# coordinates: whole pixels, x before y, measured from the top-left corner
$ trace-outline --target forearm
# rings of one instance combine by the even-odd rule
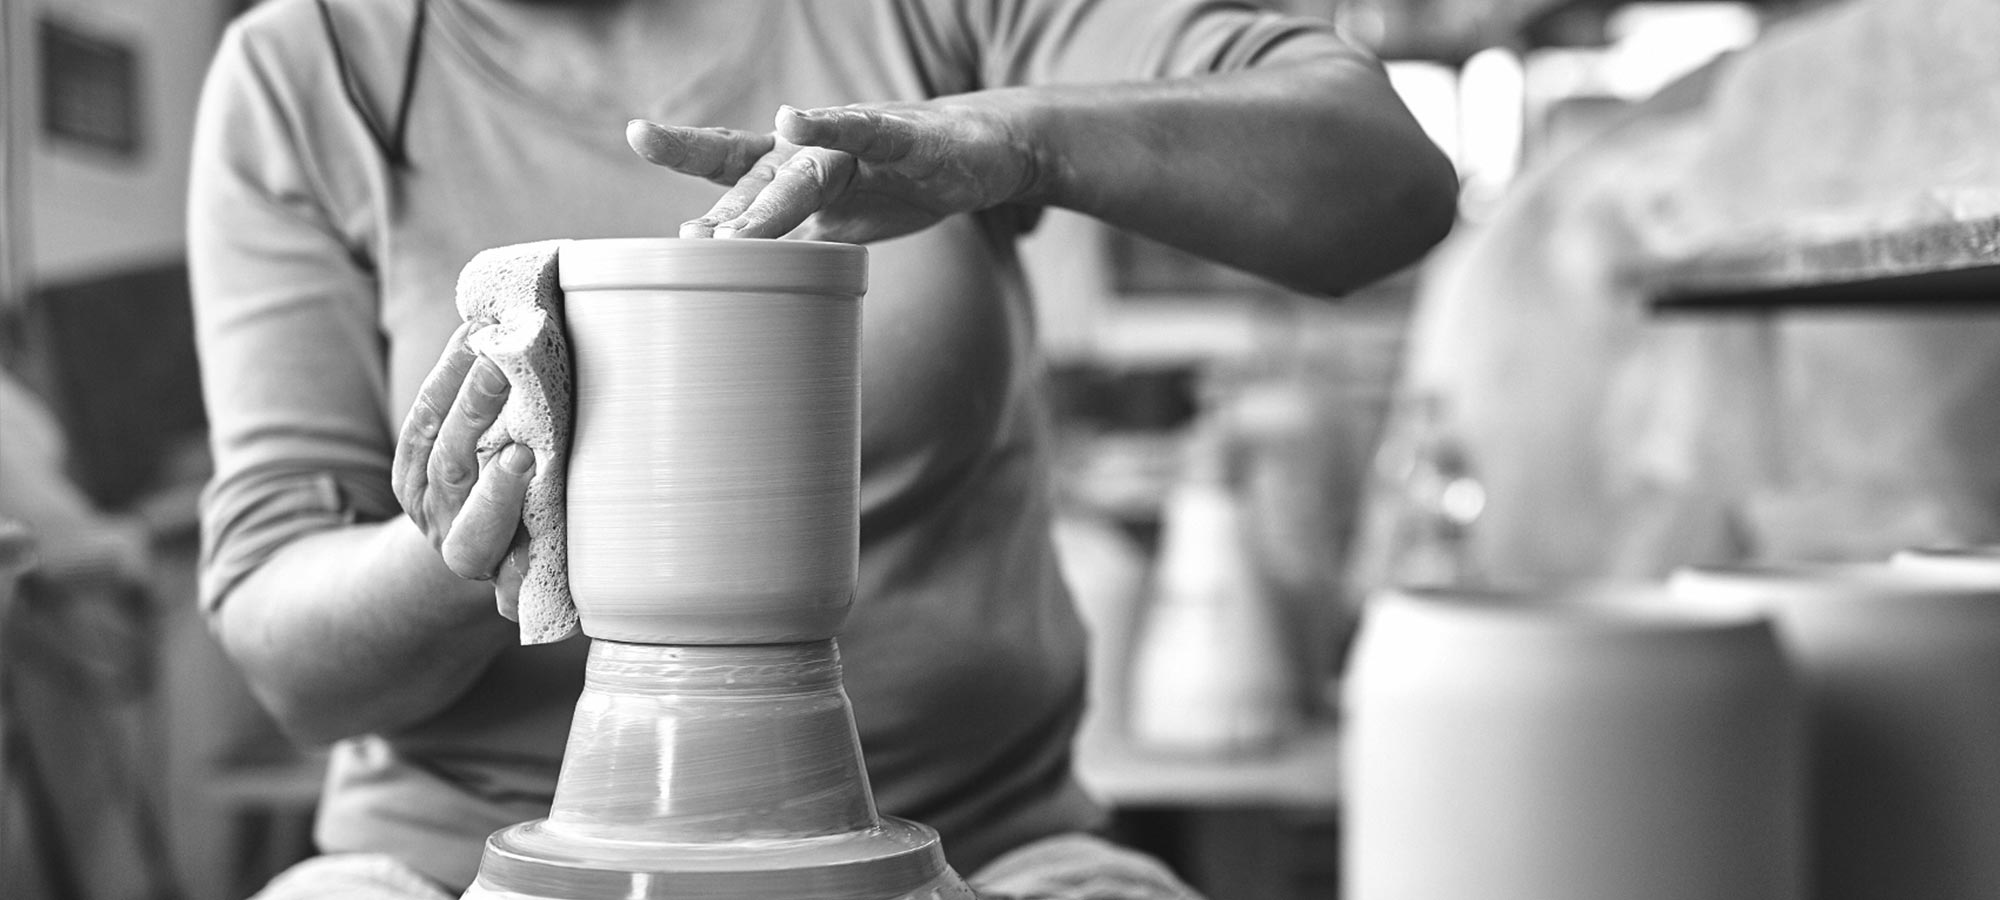
[[[213,625],[224,647],[245,674],[253,690],[289,733],[303,740],[322,742],[360,733],[393,731],[427,718],[459,696],[516,634],[514,625],[496,613],[492,585],[457,578],[446,569],[420,532],[404,517],[383,522],[317,532],[289,543],[234,587],[214,615]]]
[[[1006,89],[965,96],[961,101],[995,105],[1008,117],[1038,163],[1022,199],[1076,210],[1148,237],[1310,292],[1341,293],[1414,261],[1449,230],[1455,212],[1456,178],[1448,159],[1426,137],[1375,66],[1357,58],[1327,57],[1272,63],[1228,74],[1153,82]]]

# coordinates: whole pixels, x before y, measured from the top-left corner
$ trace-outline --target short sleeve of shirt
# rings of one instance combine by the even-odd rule
[[[1095,83],[1160,79],[1239,70],[1273,60],[1332,54],[1374,64],[1372,55],[1341,37],[1329,22],[1279,14],[1238,0],[984,0],[959,4],[959,23],[966,31],[983,87]]]
[[[202,605],[209,609],[276,550],[307,532],[397,514],[388,472],[393,443],[382,415],[382,341],[376,323],[373,278],[351,227],[328,199],[329,174],[300,149],[309,142],[345,143],[338,121],[316,119],[285,86],[314,76],[279,69],[313,59],[313,53],[253,43],[239,23],[225,37],[208,75],[197,120],[187,230],[197,338],[216,471],[203,498]]]

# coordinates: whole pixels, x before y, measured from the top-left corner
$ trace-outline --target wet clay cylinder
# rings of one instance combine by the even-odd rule
[[[866,251],[859,246],[801,241],[610,239],[567,242],[558,262],[576,383],[575,425],[568,474],[569,576],[583,632],[595,638],[657,644],[768,643],[822,640],[835,635],[851,602],[858,556],[858,334],[861,296],[866,286]]]
[[[567,241],[558,253],[576,397],[566,505],[569,578],[583,632],[594,639],[549,815],[492,833],[467,900],[973,900],[929,826],[879,814],[872,798],[834,638],[852,601],[858,557],[858,330],[867,252],[858,246],[769,240],[618,240]]]

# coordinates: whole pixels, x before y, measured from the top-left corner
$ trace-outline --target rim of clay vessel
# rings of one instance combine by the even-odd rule
[[[717,290],[851,296],[864,294],[867,286],[867,249],[855,244],[794,240],[746,239],[606,238],[570,240],[560,244],[558,261],[559,283],[564,291],[638,289],[667,290]]]
[[[2000,562],[2000,542],[1991,544],[1964,544],[1921,546],[1909,548],[1896,553],[1895,557],[1933,557],[1974,560],[1985,562]]]
[[[1897,594],[1907,595],[1958,594],[1978,590],[1977,586],[1960,579],[1940,576],[1932,572],[1900,566],[1888,561],[1755,561],[1682,567],[1669,576],[1670,589],[1678,590],[1682,582],[1708,582],[1724,584],[1806,586],[1825,594],[1839,596]]]
[[[1720,606],[1741,605],[1770,609],[1786,604],[1808,603],[1815,607],[1835,607],[1862,610],[1886,604],[1896,606],[1905,617],[1927,613],[1951,615],[1969,612],[1987,616],[2000,609],[2000,581],[1988,575],[1946,571],[1928,566],[1870,561],[1862,562],[1754,562],[1683,567],[1668,577],[1669,589],[1682,598]]]
[[[1989,584],[2000,583],[2000,544],[1977,544],[1973,545],[1949,545],[1916,547],[1898,551],[1891,557],[1890,565],[1897,569],[1922,572],[1942,576],[1947,575]]]
[[[1412,586],[1384,590],[1375,604],[1408,610],[1425,617],[1453,619],[1470,626],[1648,636],[1732,631],[1753,632],[1768,628],[1768,615],[1756,610],[1691,607],[1678,601],[1663,584],[1604,581],[1546,585]]]

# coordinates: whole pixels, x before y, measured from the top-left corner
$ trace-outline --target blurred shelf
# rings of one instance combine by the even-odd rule
[[[1638,273],[1660,312],[1750,311],[1783,307],[1879,308],[1889,310],[1977,306],[2000,310],[2000,216],[1988,215],[1931,221],[1843,237],[1762,242],[1654,266]]]
[[[1897,312],[2000,309],[2000,159],[1989,150],[2000,138],[2000,107],[1992,87],[2000,78],[2000,57],[1990,50],[2000,35],[2000,20],[1983,0],[1935,0],[1920,4],[1870,2],[1815,4],[1767,24],[1759,41],[1709,68],[1696,86],[1700,109],[1682,111],[1676,133],[1687,139],[1668,159],[1644,158],[1665,177],[1626,207],[1643,246],[1661,248],[1666,256],[1640,263],[1629,273],[1663,312],[1828,308]]]
[[[1084,786],[1115,807],[1221,807],[1332,808],[1339,804],[1340,733],[1333,723],[1321,720],[1266,754],[1218,759],[1160,754],[1132,746],[1127,740],[1105,728],[1087,728],[1077,742],[1077,767]]]

